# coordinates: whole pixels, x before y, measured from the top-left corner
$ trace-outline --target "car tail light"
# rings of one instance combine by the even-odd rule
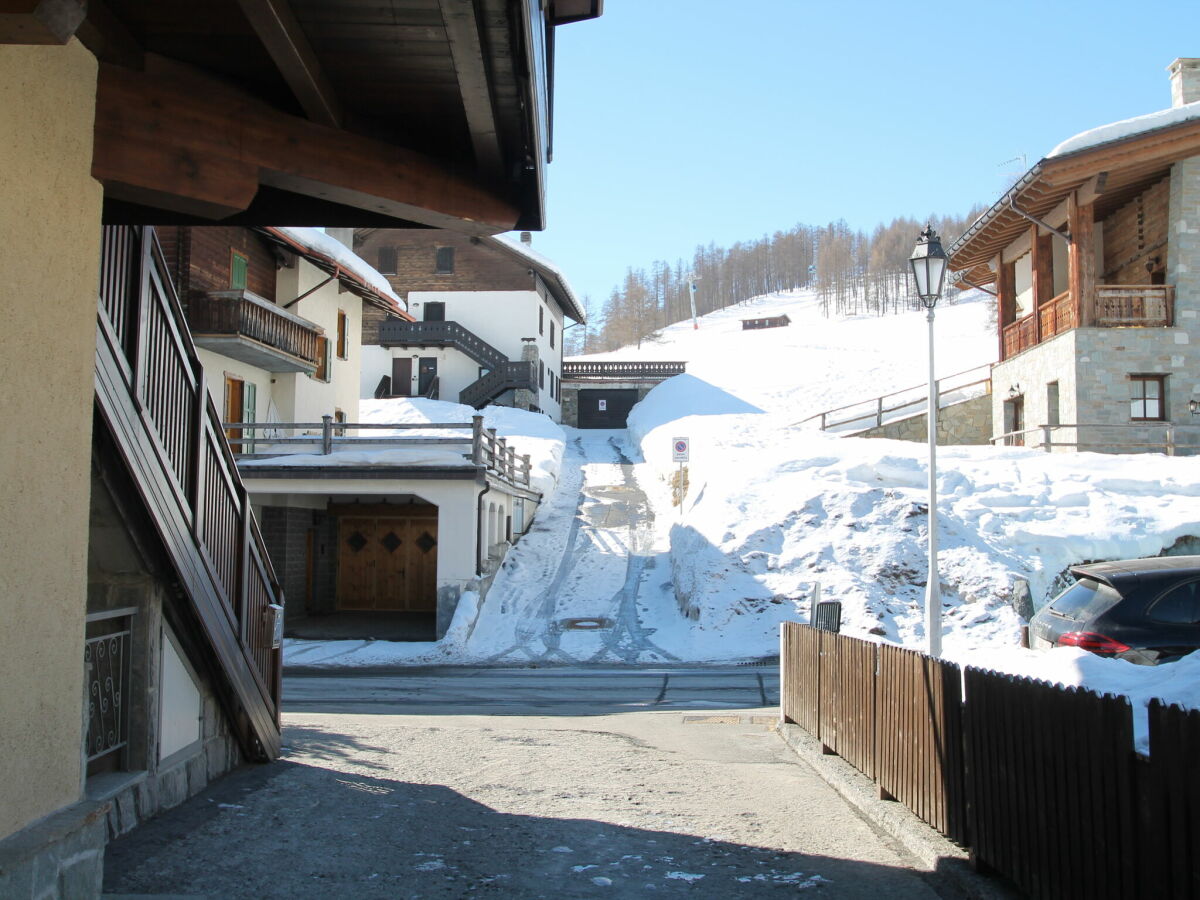
[[[1099,633],[1075,631],[1062,634],[1057,641],[1057,646],[1074,646],[1094,653],[1108,655],[1117,654],[1129,651],[1131,648],[1125,644]]]

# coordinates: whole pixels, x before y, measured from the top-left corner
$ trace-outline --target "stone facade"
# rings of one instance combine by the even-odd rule
[[[992,403],[990,395],[986,394],[938,409],[937,442],[939,446],[988,444],[992,434]],[[922,413],[862,432],[858,436],[883,438],[919,442],[926,442],[928,438],[927,414]]]

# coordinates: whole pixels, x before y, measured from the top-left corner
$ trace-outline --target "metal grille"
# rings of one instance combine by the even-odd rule
[[[90,762],[118,750],[128,743],[128,695],[129,661],[131,642],[131,621],[128,617],[104,622],[117,630],[99,636],[87,638],[85,642],[84,657],[88,681],[87,692],[88,704],[87,760]]]

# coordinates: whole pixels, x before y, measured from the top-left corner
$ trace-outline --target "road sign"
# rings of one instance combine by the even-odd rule
[[[677,437],[672,440],[673,461],[682,462],[689,462],[690,443],[689,438],[685,437]]]

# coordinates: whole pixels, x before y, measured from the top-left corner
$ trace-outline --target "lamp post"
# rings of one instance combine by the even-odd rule
[[[933,657],[940,657],[942,631],[940,585],[937,562],[937,500],[936,485],[937,385],[934,372],[934,321],[935,307],[942,292],[947,260],[939,238],[930,224],[922,233],[909,259],[918,297],[927,311],[929,371],[928,428],[929,463],[928,560],[928,570],[925,606],[925,624],[928,654]]]

